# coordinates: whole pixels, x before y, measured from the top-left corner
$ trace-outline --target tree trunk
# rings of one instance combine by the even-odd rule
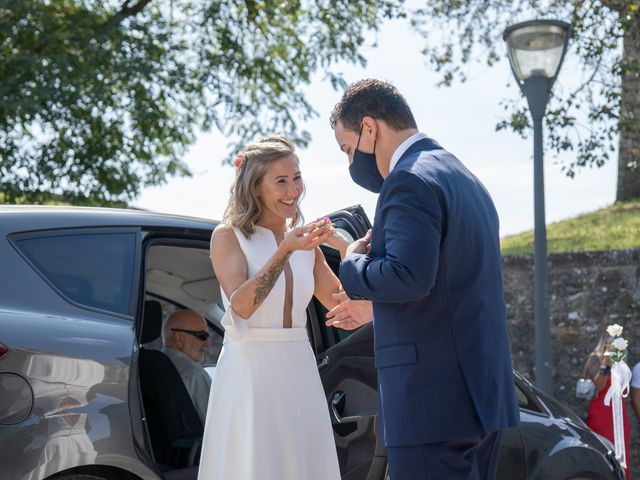
[[[622,91],[619,126],[619,147],[618,172],[616,202],[632,200],[640,198],[640,26],[635,21],[625,33],[623,43],[623,63],[631,67],[626,69],[622,76]]]

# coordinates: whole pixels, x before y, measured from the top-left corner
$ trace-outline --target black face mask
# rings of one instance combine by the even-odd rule
[[[351,165],[349,167],[350,174],[353,181],[360,186],[374,193],[379,193],[382,187],[384,180],[377,167],[375,151],[375,140],[373,153],[366,153],[359,150],[358,149],[363,127],[361,127],[358,140]]]

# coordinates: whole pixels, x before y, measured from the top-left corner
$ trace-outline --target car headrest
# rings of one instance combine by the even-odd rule
[[[145,300],[142,329],[142,335],[141,333],[140,343],[147,343],[156,340],[161,335],[162,327],[162,308],[160,302],[153,300]]]

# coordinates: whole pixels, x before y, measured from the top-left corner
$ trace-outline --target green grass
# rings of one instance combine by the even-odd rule
[[[549,253],[603,250],[614,250],[640,248],[640,199],[634,201],[617,203],[611,206],[567,220],[547,225],[547,240]],[[532,230],[520,234],[504,237],[501,241],[502,255],[509,255],[533,253],[533,242],[534,234]]]

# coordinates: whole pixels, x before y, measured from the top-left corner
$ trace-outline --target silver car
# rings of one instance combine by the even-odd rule
[[[210,265],[209,240],[216,221],[129,210],[25,206],[0,208],[0,480],[154,480],[196,480],[203,426],[171,361],[160,351],[162,322],[175,310],[186,308],[199,312],[207,320],[211,336],[205,364],[213,372],[223,341],[221,290]],[[374,366],[372,329],[368,325],[352,333],[325,327],[323,307],[314,299],[308,307],[309,340],[316,354],[334,430],[343,480],[382,480],[387,478],[385,451],[377,435],[377,378]],[[504,431],[498,473],[499,480],[578,478],[620,480],[622,473],[610,450],[610,445],[595,436],[566,408],[536,391],[527,381],[515,374],[514,379],[521,409],[521,427]],[[361,237],[371,225],[360,207],[351,207],[330,216],[338,228],[351,239]],[[322,247],[329,265],[337,271],[340,258],[335,250]]]

